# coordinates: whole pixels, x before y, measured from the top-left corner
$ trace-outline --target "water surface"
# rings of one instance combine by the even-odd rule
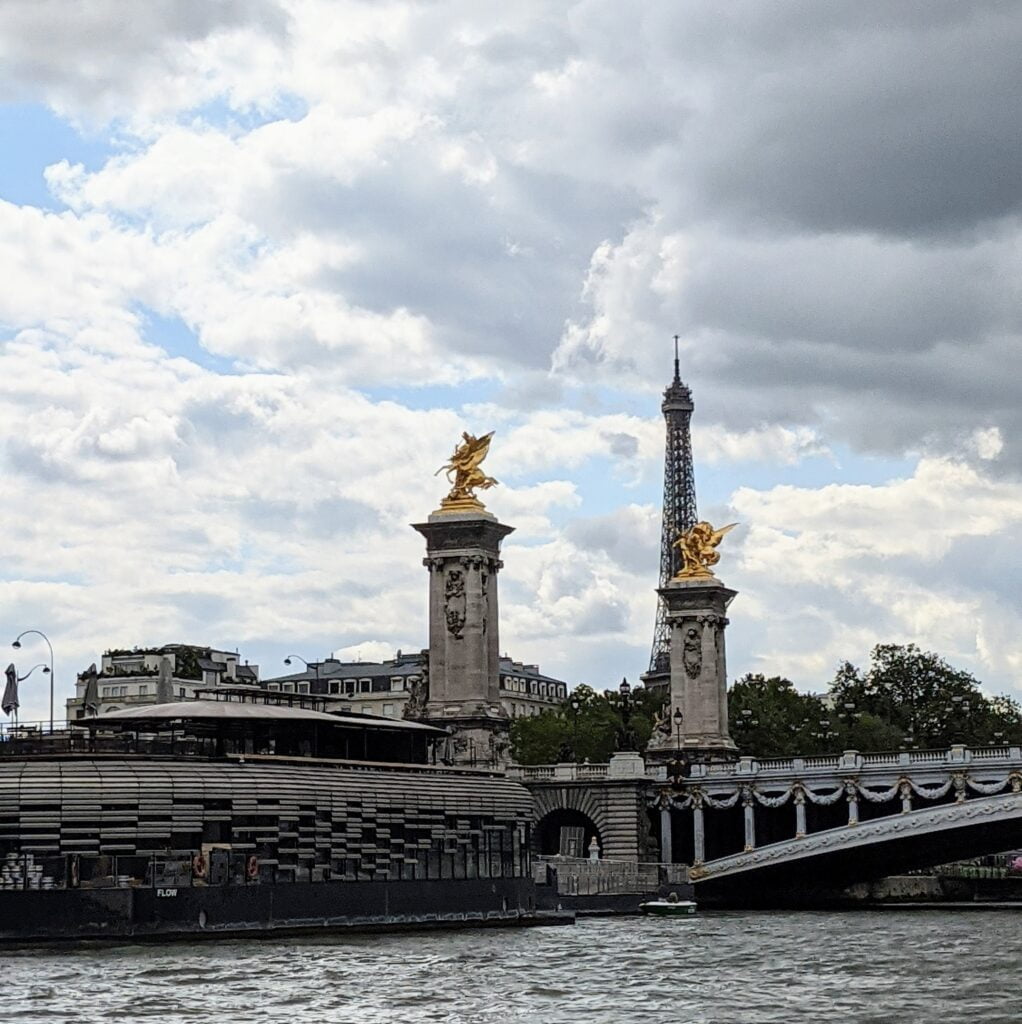
[[[750,1024],[840,1022],[1015,1024],[1022,1020],[1022,911],[935,911],[704,913],[686,919],[583,919],[574,927],[466,931],[393,935],[7,951],[0,1002],[4,1020],[18,1024],[42,1022],[157,1022],[161,1024],[307,1024],[421,1024]]]

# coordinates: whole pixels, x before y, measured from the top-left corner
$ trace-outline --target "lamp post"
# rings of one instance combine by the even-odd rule
[[[668,777],[677,783],[685,774],[685,762],[682,747],[682,725],[684,716],[680,707],[674,710],[673,717],[677,738],[677,754],[668,764],[667,769]]]
[[[633,695],[632,688],[625,677],[623,678],[618,691],[618,700],[622,721],[622,727],[618,739],[618,749],[623,750],[632,750],[636,748],[637,743],[630,725],[630,719],[638,699]]]
[[[294,657],[303,663],[307,672],[310,668],[314,671],[317,685],[320,679],[320,662],[310,663],[301,656],[292,654],[285,657],[283,664],[290,666]]]
[[[52,736],[54,725],[54,662],[52,645],[46,634],[38,630],[30,629],[21,632],[12,643],[12,647],[16,649],[21,649],[21,641],[22,637],[32,634],[38,635],[45,641],[49,650],[50,700],[49,731]]]
[[[572,712],[572,730],[573,738],[572,745],[573,759],[577,761],[578,757],[578,714],[581,707],[581,703],[577,697],[573,696],[569,703],[569,706]]]

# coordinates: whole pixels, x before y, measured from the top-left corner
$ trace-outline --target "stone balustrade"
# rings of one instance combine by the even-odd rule
[[[686,780],[708,783],[729,783],[737,780],[783,778],[795,775],[807,779],[814,777],[853,773],[879,774],[913,772],[923,769],[939,770],[966,765],[993,767],[998,765],[1017,766],[1022,760],[1022,748],[1015,746],[982,747],[970,748],[963,745],[952,745],[948,750],[935,750],[865,753],[846,751],[839,755],[765,759],[744,757],[732,763],[691,764]],[[651,780],[667,781],[667,767],[662,764],[649,764],[646,770]]]
[[[626,779],[633,780],[647,778],[648,772],[641,755],[632,750],[614,753],[609,763],[578,763],[570,762],[541,765],[513,765],[508,767],[507,776],[526,782],[597,782],[609,779]]]

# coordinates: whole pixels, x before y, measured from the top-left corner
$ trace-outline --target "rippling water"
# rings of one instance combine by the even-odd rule
[[[825,913],[703,913],[687,919],[591,918],[571,927],[214,943],[24,950],[6,953],[0,998],[4,1022],[116,1022],[304,1024],[308,1022],[498,1024],[766,1024],[770,1022],[968,1022],[990,1024],[1022,1022],[1022,911],[936,911]]]

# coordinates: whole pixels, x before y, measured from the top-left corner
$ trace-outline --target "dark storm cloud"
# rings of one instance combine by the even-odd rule
[[[1015,3],[893,3],[882,1],[850,4],[791,3],[781,4],[697,4],[677,8],[667,29],[676,60],[674,82],[681,89],[694,66],[713,84],[679,156],[699,210],[713,209],[735,219],[776,222],[814,231],[872,231],[901,235],[924,235],[969,229],[972,225],[1018,211],[1022,202],[1022,150],[1017,141],[1022,108],[1017,56],[1022,45],[1022,19]]]
[[[1022,90],[1018,89],[1022,10],[1012,3],[884,3],[696,3],[648,8],[636,29],[647,45],[642,58],[646,83],[658,80],[683,114],[673,143],[639,164],[636,179],[654,200],[655,218],[626,225],[606,263],[595,268],[586,338],[564,353],[563,364],[582,373],[637,374],[658,385],[666,368],[660,339],[681,330],[686,378],[695,386],[699,420],[748,429],[760,422],[821,425],[831,439],[875,452],[958,451],[974,429],[996,424],[1006,441],[999,467],[1022,469],[1022,321],[1020,214],[1022,210]],[[603,31],[585,40],[607,63],[615,60]],[[676,260],[648,259],[653,245],[674,238]]]

